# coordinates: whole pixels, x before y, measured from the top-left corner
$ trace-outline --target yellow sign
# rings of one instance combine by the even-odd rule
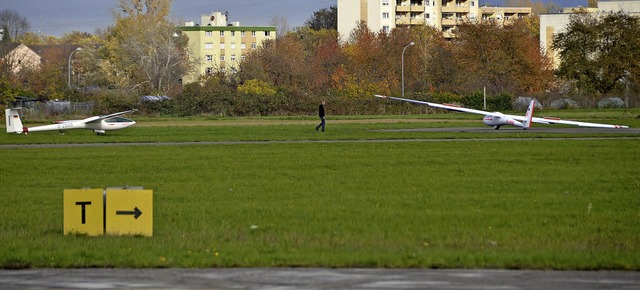
[[[106,189],[106,196],[105,217],[106,221],[106,234],[122,235],[126,234],[133,235],[153,236],[153,203],[152,190],[111,189]]]
[[[91,236],[102,235],[104,232],[104,210],[103,189],[64,189],[64,234],[86,234]]]

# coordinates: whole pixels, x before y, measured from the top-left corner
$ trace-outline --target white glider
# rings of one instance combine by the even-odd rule
[[[22,122],[18,113],[18,109],[5,109],[6,121],[6,133],[27,134],[30,132],[47,131],[52,131],[56,130],[62,132],[63,130],[76,129],[86,129],[93,130],[96,134],[101,135],[105,134],[105,131],[116,130],[126,128],[134,125],[137,123],[130,119],[124,118],[119,116],[137,111],[136,109],[106,115],[89,117],[81,120],[68,120],[56,121],[55,124],[33,127],[23,127]]]
[[[511,125],[525,129],[529,128],[532,122],[544,124],[564,124],[584,127],[601,128],[629,128],[629,126],[582,122],[567,120],[562,120],[558,118],[538,117],[533,117],[535,101],[532,99],[525,116],[521,116],[505,114],[498,112],[489,112],[480,110],[465,108],[449,104],[440,104],[408,99],[378,95],[375,95],[375,97],[386,99],[390,99],[420,104],[443,109],[476,114],[484,115],[483,121],[487,126],[492,126],[497,130],[503,125]]]

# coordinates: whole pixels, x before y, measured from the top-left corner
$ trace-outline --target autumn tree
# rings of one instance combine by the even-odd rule
[[[17,11],[13,10],[0,10],[0,28],[4,30],[4,33],[2,41],[7,42],[13,42],[23,34],[29,31],[30,27],[30,23],[28,21],[25,17],[20,15]]]
[[[93,68],[99,70],[103,81],[115,87],[136,91],[141,94],[151,94],[155,95],[168,94],[179,86],[178,80],[190,68],[186,54],[187,38],[176,34],[176,26],[166,19],[171,6],[171,0],[120,0],[121,11],[116,11],[116,23],[102,36],[104,40],[93,47],[88,47],[85,55],[89,56],[98,61],[91,64]]]
[[[343,52],[338,40],[338,34],[336,30],[330,30],[326,29],[316,30],[306,27],[302,27],[295,32],[292,36],[300,41],[303,47],[305,62],[303,74],[304,82],[308,84],[307,89],[314,94],[326,93],[331,87],[332,82],[331,77],[339,67],[343,64],[345,60]]]
[[[636,85],[640,82],[640,32],[640,18],[629,15],[621,12],[601,16],[589,14],[577,14],[573,16],[565,31],[556,35],[553,41],[553,47],[559,51],[560,64],[557,73],[563,79],[575,81],[577,91],[588,93],[610,93],[625,82],[630,82]]]
[[[410,28],[408,38],[405,42],[409,40],[414,42],[415,46],[408,49],[405,55],[406,62],[405,69],[405,80],[408,92],[411,91],[436,91],[451,90],[457,86],[455,78],[459,70],[453,54],[453,48],[450,41],[446,40],[441,31],[429,26],[419,26]]]
[[[291,29],[289,24],[287,18],[279,16],[274,16],[271,20],[269,24],[271,26],[275,26],[276,28],[276,35],[279,37],[285,36]]]
[[[343,49],[345,57],[344,64],[333,78],[336,89],[343,95],[349,97],[367,97],[377,93],[387,93],[391,92],[392,82],[397,79],[398,58],[392,59],[385,53],[391,47],[385,47],[388,43],[389,39],[385,32],[380,32],[377,33],[370,30],[366,23],[360,22],[350,34],[349,42],[343,45]]]
[[[324,29],[331,30],[337,30],[337,6],[333,5],[328,8],[324,8],[314,12],[312,17],[305,22],[305,26],[306,26],[314,30],[320,30]]]
[[[462,92],[469,92],[485,88],[492,94],[507,92],[518,93],[540,91],[549,87],[553,79],[549,60],[541,52],[539,45],[539,40],[532,35],[526,24],[521,21],[517,21],[511,25],[499,26],[492,23],[472,23],[468,22],[458,27],[457,37],[454,41],[456,45],[456,58],[459,62],[459,66],[462,70],[458,78]]]

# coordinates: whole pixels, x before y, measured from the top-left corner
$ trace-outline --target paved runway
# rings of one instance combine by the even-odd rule
[[[505,289],[540,289],[544,290],[557,289],[571,290],[612,289],[640,289],[640,272],[604,271],[550,271],[506,270],[445,270],[423,269],[333,269],[311,268],[285,268],[225,269],[50,269],[6,270],[0,271],[0,289],[41,289],[45,288],[86,289],[142,288],[201,289]]]
[[[395,129],[388,129],[376,130],[383,132],[472,132],[477,133],[481,132],[492,133],[509,133],[520,132],[529,134],[540,133],[552,133],[575,134],[591,134],[595,133],[616,134],[640,134],[640,129],[636,128],[622,128],[618,129],[610,128],[599,128],[577,127],[557,128],[559,127],[534,127],[524,130],[520,128],[505,126],[498,130],[496,130],[488,126],[482,127],[449,127],[427,128]]]

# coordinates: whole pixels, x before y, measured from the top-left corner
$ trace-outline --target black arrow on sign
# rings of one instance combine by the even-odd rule
[[[142,213],[136,206],[133,211],[116,211],[116,215],[133,215],[136,220]]]

